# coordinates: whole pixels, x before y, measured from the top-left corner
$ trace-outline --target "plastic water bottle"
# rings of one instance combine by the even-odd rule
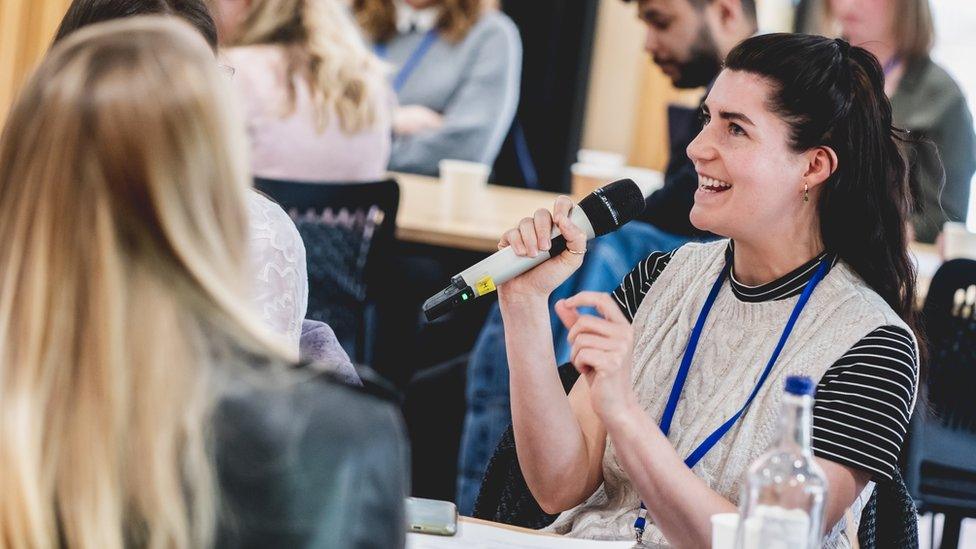
[[[783,398],[778,436],[772,447],[750,466],[742,494],[740,520],[736,535],[736,549],[812,549],[820,547],[823,528],[827,482],[825,474],[815,461],[812,452],[812,408],[815,385],[809,377],[791,376],[786,380],[786,393]]]

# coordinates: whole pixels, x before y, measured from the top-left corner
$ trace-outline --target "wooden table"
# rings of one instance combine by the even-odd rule
[[[537,208],[551,208],[558,193],[490,185],[484,190],[475,207],[468,212],[462,213],[443,204],[443,188],[437,178],[397,173],[391,175],[399,181],[401,198],[397,222],[397,237],[403,241],[473,251],[490,253],[496,251],[498,241],[503,232],[515,226],[520,219],[531,215]],[[941,261],[934,245],[912,243],[911,250],[919,265],[918,295],[920,304],[924,298],[931,278]]]
[[[401,196],[397,222],[397,238],[403,241],[481,252],[495,252],[500,237],[506,230],[515,226],[520,219],[531,215],[539,208],[551,208],[558,193],[490,185],[483,192],[477,201],[477,205],[466,212],[460,212],[444,203],[443,188],[438,179],[429,177],[398,173],[392,175],[399,183]]]

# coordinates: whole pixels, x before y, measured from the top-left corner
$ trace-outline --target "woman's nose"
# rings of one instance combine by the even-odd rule
[[[714,159],[717,153],[710,136],[708,125],[707,124],[689,144],[686,149],[687,156],[695,163],[703,162]]]

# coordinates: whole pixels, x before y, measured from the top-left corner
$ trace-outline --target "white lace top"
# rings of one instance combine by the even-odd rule
[[[249,234],[249,247],[252,278],[252,296],[260,318],[277,333],[285,336],[297,353],[308,300],[308,284],[305,247],[296,226],[286,212],[278,205],[254,190],[248,192]]]

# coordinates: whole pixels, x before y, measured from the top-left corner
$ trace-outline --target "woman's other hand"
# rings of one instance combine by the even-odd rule
[[[632,387],[631,374],[634,339],[633,328],[609,294],[598,292],[580,292],[574,296],[556,303],[555,311],[569,332],[567,338],[571,345],[571,362],[587,381],[592,407],[606,426],[625,414],[630,414],[637,403]],[[579,309],[583,307],[595,308],[599,316],[580,314]]]
[[[424,131],[440,129],[443,125],[443,116],[436,112],[426,107],[419,105],[407,105],[398,107],[394,113],[393,126],[394,133],[401,135],[413,135]]]
[[[586,235],[569,218],[569,212],[575,205],[569,197],[560,196],[556,199],[552,212],[544,209],[537,210],[532,218],[523,218],[517,226],[504,233],[498,245],[499,250],[511,246],[517,256],[534,257],[540,253],[549,251],[553,224],[557,227],[566,240],[566,249],[558,255],[500,286],[499,291],[499,298],[503,300],[526,297],[548,299],[549,294],[572,274],[582,263],[586,245]]]

